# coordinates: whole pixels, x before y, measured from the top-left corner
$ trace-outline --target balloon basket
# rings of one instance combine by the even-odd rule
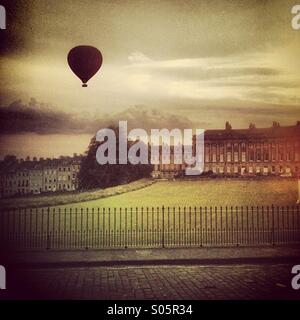
[[[83,85],[82,83],[82,87],[88,87],[88,85],[84,83]]]

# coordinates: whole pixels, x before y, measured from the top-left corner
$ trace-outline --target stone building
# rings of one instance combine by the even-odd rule
[[[7,156],[4,160],[0,162],[0,197],[7,197],[15,195],[36,194],[60,191],[72,191],[78,189],[78,175],[82,158],[82,156],[75,155],[72,157],[61,157],[58,159],[42,159],[44,158],[30,160],[29,158],[19,160],[12,156]]]
[[[43,192],[44,188],[42,187],[44,186],[43,181],[43,171],[42,166],[36,163],[33,163],[30,167],[29,165],[28,172],[29,188],[27,193],[38,194],[42,192]]]
[[[77,176],[79,172],[80,168],[80,162],[76,161],[62,161],[59,165],[57,170],[57,182],[58,190],[61,191],[73,191],[77,189],[78,187],[78,181]]]
[[[300,170],[300,120],[293,126],[288,126],[282,127],[276,122],[269,128],[256,128],[254,124],[250,124],[248,129],[232,129],[231,125],[227,122],[224,129],[220,130],[206,130],[204,136],[204,161],[205,159],[204,174],[208,173],[225,176],[243,176],[266,175],[299,176]],[[184,175],[185,164],[181,165],[175,164],[171,162],[170,164],[160,164],[154,166],[153,177],[158,178],[171,178]],[[171,148],[171,152],[175,149]]]

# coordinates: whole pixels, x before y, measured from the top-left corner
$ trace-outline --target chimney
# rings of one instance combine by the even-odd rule
[[[297,204],[300,204],[300,177],[298,177],[298,197]]]
[[[231,124],[227,121],[225,124],[225,129],[227,130],[231,130],[232,128]]]
[[[251,123],[249,125],[249,129],[252,130],[254,130],[256,128],[255,124]]]

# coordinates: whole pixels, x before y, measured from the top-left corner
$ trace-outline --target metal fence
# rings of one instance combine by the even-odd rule
[[[300,242],[300,206],[285,207],[271,206],[263,207],[182,207],[120,208],[116,209],[104,208],[71,208],[59,209],[55,208],[43,209],[8,210],[0,212],[0,241],[3,246],[13,249],[62,249],[117,248],[185,247],[220,246],[271,245]]]

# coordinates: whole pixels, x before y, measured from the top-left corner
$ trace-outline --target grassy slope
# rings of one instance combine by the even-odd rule
[[[293,180],[276,180],[272,179],[264,180],[224,180],[218,179],[212,180],[190,181],[158,181],[153,184],[151,180],[144,179],[126,185],[100,190],[96,190],[88,192],[56,195],[11,199],[4,199],[0,200],[0,206],[13,208],[57,206],[64,208],[68,208],[75,207],[79,208],[116,207],[155,207],[164,205],[172,207],[177,206],[236,206],[247,205],[251,206],[262,205],[293,205],[297,199],[297,181]]]
[[[67,207],[90,208],[103,207],[131,207],[172,206],[231,206],[250,205],[248,206],[265,205],[294,205],[297,199],[297,181],[293,180],[206,180],[204,181],[159,181],[154,184],[142,189],[103,199],[69,205]]]
[[[88,201],[112,196],[140,189],[152,184],[154,181],[150,179],[143,179],[123,185],[122,185],[105,189],[100,189],[83,192],[79,192],[58,194],[43,195],[33,196],[18,198],[4,199],[0,199],[0,207],[5,208],[24,208],[35,207],[52,206],[68,204],[75,203],[79,203],[84,204],[84,201]]]

